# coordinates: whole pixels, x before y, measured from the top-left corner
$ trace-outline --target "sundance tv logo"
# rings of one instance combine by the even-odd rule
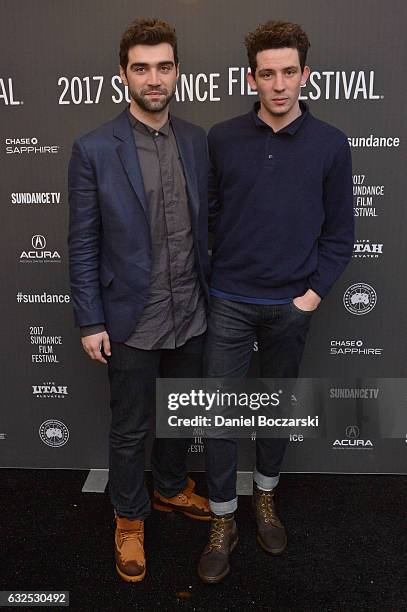
[[[360,450],[373,450],[373,444],[370,439],[366,439],[360,438],[360,431],[358,425],[350,425],[346,427],[345,434],[345,438],[341,439],[336,439],[333,443],[332,448],[334,449],[351,450],[349,449]]]
[[[23,205],[34,204],[61,204],[61,192],[14,192],[10,194],[11,204]]]
[[[37,137],[28,137],[24,138],[5,138],[5,150],[6,154],[13,155],[54,154],[58,154],[60,149],[60,145],[42,145]]]
[[[371,312],[375,306],[377,301],[377,295],[373,287],[365,283],[355,283],[346,289],[343,298],[343,303],[345,307],[351,314],[360,316],[365,315]]]
[[[58,251],[46,250],[46,240],[44,236],[38,234],[32,236],[31,242],[32,250],[26,251],[22,251],[20,257],[20,263],[61,263],[61,257]]]

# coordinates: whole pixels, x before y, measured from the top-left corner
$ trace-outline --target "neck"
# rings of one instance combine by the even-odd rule
[[[260,108],[258,112],[258,115],[260,119],[271,127],[274,131],[278,131],[282,129],[291,123],[297,118],[301,115],[301,111],[300,106],[298,100],[297,103],[288,113],[281,116],[272,114],[260,102]]]
[[[168,105],[161,111],[157,112],[153,112],[147,111],[138,106],[133,100],[131,100],[129,109],[131,114],[138,120],[143,123],[154,129],[159,130],[167,122],[169,114],[169,110]]]

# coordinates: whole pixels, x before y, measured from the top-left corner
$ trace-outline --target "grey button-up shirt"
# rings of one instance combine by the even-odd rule
[[[152,265],[148,300],[135,330],[125,343],[130,346],[147,350],[174,348],[182,345],[192,337],[202,334],[206,329],[206,318],[204,298],[196,270],[192,230],[185,179],[176,141],[170,121],[157,131],[140,122],[129,112],[132,127],[140,164],[148,207],[152,245]]]

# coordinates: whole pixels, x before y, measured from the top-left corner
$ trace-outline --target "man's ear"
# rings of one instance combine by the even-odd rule
[[[304,86],[306,83],[309,77],[310,73],[310,68],[307,66],[305,66],[301,77],[301,86]]]
[[[250,71],[247,74],[247,81],[250,87],[253,91],[257,91],[257,85],[255,79]]]
[[[126,74],[122,66],[120,65],[119,69],[120,77],[122,81],[123,84],[127,86],[128,84],[128,83],[127,79]]]

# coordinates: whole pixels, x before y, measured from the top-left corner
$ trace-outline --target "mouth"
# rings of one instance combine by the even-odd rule
[[[273,103],[278,104],[276,105],[281,105],[285,104],[288,100],[288,98],[284,97],[280,97],[278,98],[274,98],[272,99]]]
[[[149,91],[151,92],[146,92],[146,94],[145,95],[149,97],[155,97],[164,96],[165,94],[164,92],[158,91]]]

